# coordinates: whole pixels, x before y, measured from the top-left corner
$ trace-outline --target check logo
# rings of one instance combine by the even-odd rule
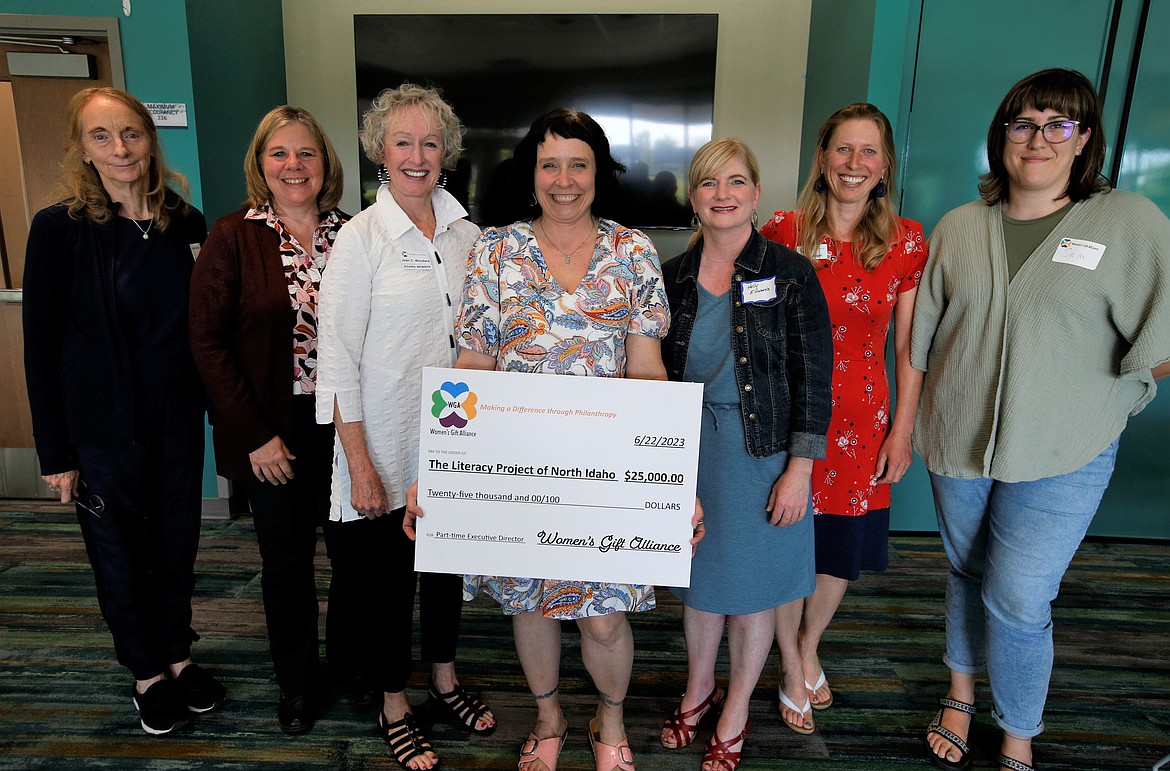
[[[476,417],[477,412],[476,407],[477,397],[464,382],[454,383],[446,380],[432,395],[432,414],[443,427],[463,428]]]

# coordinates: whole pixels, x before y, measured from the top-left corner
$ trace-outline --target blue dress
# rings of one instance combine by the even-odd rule
[[[688,351],[685,380],[704,383],[704,391],[697,492],[703,507],[707,532],[692,561],[690,588],[671,588],[686,606],[711,613],[737,615],[759,612],[810,595],[815,587],[812,507],[801,521],[782,529],[769,524],[766,508],[773,484],[786,467],[788,454],[782,452],[762,459],[753,458],[747,451],[736,380],[731,360],[729,292],[718,298],[699,285],[699,302]]]

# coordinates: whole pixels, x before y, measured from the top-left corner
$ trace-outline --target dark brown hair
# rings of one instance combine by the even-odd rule
[[[534,177],[538,148],[548,134],[552,134],[565,139],[577,139],[586,143],[593,151],[596,165],[595,194],[591,207],[592,213],[598,216],[607,216],[611,207],[617,198],[619,176],[626,168],[612,156],[609,142],[601,126],[590,116],[581,110],[565,108],[558,108],[536,119],[514,152],[514,188],[517,199],[533,211]],[[539,204],[534,207],[539,213]]]
[[[1027,109],[1054,110],[1080,122],[1077,128],[1078,133],[1091,132],[1080,154],[1074,159],[1065,193],[1073,202],[1084,200],[1108,187],[1108,180],[1102,176],[1106,145],[1100,100],[1091,82],[1080,71],[1052,68],[1029,75],[1014,85],[1003,99],[989,127],[987,137],[987,155],[990,171],[982,176],[979,186],[980,195],[988,205],[1009,202],[1009,178],[1003,159],[1006,137],[1005,123],[1010,122]]]

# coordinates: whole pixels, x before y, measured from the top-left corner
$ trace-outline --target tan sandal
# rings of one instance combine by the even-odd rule
[[[806,698],[803,709],[799,707],[780,689],[779,696],[779,704],[778,709],[782,721],[787,727],[796,732],[803,735],[807,735],[812,734],[815,730],[815,725],[809,727],[804,719],[806,714],[811,716],[812,707],[810,700]],[[800,714],[802,719],[802,723],[793,723],[784,717],[782,707],[786,707],[791,710]]]
[[[829,689],[824,671],[822,668],[814,684],[810,684],[807,680],[804,683],[813,710],[819,710],[827,709],[833,704],[834,697],[831,689]],[[823,687],[830,692],[827,699],[819,702],[814,700],[816,692]]]

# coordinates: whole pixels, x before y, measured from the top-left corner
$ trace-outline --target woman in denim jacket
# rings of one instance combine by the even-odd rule
[[[780,639],[786,687],[804,700],[803,677],[796,636],[802,602],[814,589],[813,532],[809,509],[812,460],[824,457],[829,423],[832,349],[827,304],[809,261],[759,235],[754,228],[760,190],[758,165],[752,152],[739,139],[714,139],[697,152],[691,166],[689,192],[697,229],[688,251],[664,265],[663,271],[673,322],[662,349],[670,379],[705,383],[698,489],[710,527],[693,560],[690,588],[673,590],[683,601],[689,668],[687,689],[676,712],[665,723],[660,741],[669,748],[692,744],[701,718],[724,696],[713,680],[715,663],[727,615],[732,674],[723,711],[704,758],[704,769],[737,768],[749,727],[748,702],[771,647],[776,609],[792,611],[791,639]],[[782,686],[780,700],[791,701]]]

